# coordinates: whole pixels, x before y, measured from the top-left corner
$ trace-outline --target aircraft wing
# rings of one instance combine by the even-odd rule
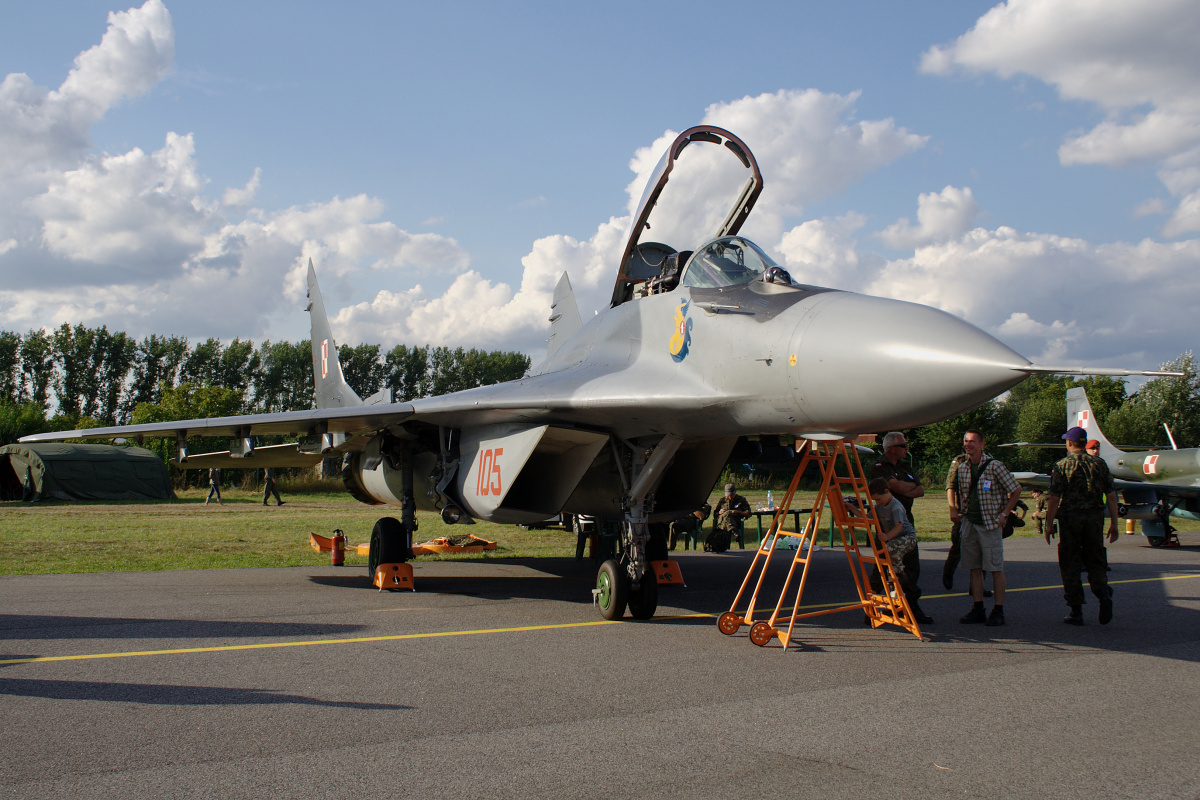
[[[306,435],[321,429],[325,432],[351,434],[366,433],[405,421],[413,415],[413,406],[407,403],[307,410],[149,423],[36,434],[21,438],[21,442],[43,442],[73,439],[111,439],[117,437],[174,437],[182,433],[199,436],[222,437],[244,437],[262,435]]]
[[[726,399],[686,380],[678,380],[670,392],[647,393],[640,375],[601,369],[576,368],[568,375],[548,373],[503,384],[484,386],[445,395],[400,403],[320,409],[148,423],[36,434],[21,438],[22,443],[88,439],[195,436],[238,439],[269,435],[312,436],[320,434],[342,434],[346,437],[365,436],[408,421],[454,426],[506,423],[540,423],[551,421],[634,434],[650,428],[691,426],[695,414],[707,414],[710,427],[716,422],[713,411]],[[188,467],[196,466],[189,456]]]
[[[1027,488],[1037,488],[1045,490],[1049,486],[1050,476],[1045,474],[1029,472],[1014,472],[1013,475],[1021,486]]]
[[[1200,499],[1200,486],[1193,485],[1189,486],[1149,482],[1133,481],[1122,479],[1114,479],[1114,488],[1119,492],[1143,492],[1147,490],[1151,490],[1158,495]],[[1046,474],[1027,472],[1015,472],[1014,476],[1023,487],[1047,489],[1050,483],[1050,475]]]
[[[1129,491],[1139,491],[1152,490],[1158,495],[1200,499],[1200,486],[1193,485],[1189,486],[1150,482],[1142,482],[1119,479],[1114,479],[1114,484],[1117,490],[1122,492]]]

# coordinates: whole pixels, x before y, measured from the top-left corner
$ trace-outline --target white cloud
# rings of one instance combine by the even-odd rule
[[[248,206],[253,200],[261,184],[261,168],[256,167],[252,177],[242,189],[232,188],[226,189],[222,199],[223,204],[227,206],[240,207]]]
[[[899,127],[891,120],[854,120],[858,91],[845,95],[809,90],[783,90],[708,106],[702,122],[723,127],[743,139],[754,154],[763,175],[764,189],[743,233],[764,242],[778,241],[788,220],[801,214],[806,204],[839,193],[874,170],[924,146],[928,139]],[[711,146],[691,145],[683,153],[652,217],[655,240],[687,242],[680,249],[692,247],[719,226],[748,175],[745,169],[725,150]],[[627,187],[630,215],[634,212],[647,181],[663,152],[679,132],[667,131],[648,146],[638,149],[629,165],[636,175]]]
[[[90,145],[90,128],[121,100],[144,94],[167,74],[173,60],[174,36],[170,15],[159,0],[148,0],[142,7],[109,14],[109,26],[100,43],[77,56],[74,68],[55,92],[35,85],[25,73],[8,74],[0,85],[0,180],[0,184],[21,177],[38,176],[50,167],[73,167]]]
[[[650,145],[637,149],[629,164],[634,176],[627,186],[627,215],[606,220],[587,241],[563,235],[542,237],[522,260],[524,271],[519,289],[493,283],[474,271],[461,274],[445,296],[429,299],[423,291],[399,293],[381,292],[371,301],[341,310],[336,323],[369,339],[368,331],[386,331],[374,339],[438,344],[518,347],[539,357],[548,329],[548,314],[554,287],[562,271],[568,271],[583,317],[608,307],[627,230],[648,178],[677,131],[666,131]],[[745,233],[771,247],[781,239],[785,218],[798,214],[805,204],[840,191],[875,168],[922,147],[927,139],[898,127],[891,121],[854,121],[853,116],[857,93],[846,96],[809,91],[785,91],[709,106],[703,121],[735,131],[753,151],[764,175],[765,188]],[[701,144],[685,150],[652,218],[654,240],[678,244],[681,250],[697,245],[724,218],[747,171],[724,149]],[[829,223],[839,230],[862,225],[860,217]]]
[[[1133,4],[1122,0],[1011,0],[992,9],[951,45],[933,47],[922,57],[922,70],[936,74],[993,72],[1006,79],[1023,72],[1056,87],[1064,98],[1094,102],[1107,112],[1107,117],[1088,131],[1067,137],[1059,149],[1060,163],[1120,166],[1136,162],[1161,162],[1164,183],[1187,203],[1189,194],[1200,189],[1200,182],[1188,177],[1200,162],[1200,49],[1200,5],[1191,0],[1147,0]],[[1200,215],[1182,207],[1163,230],[1170,237],[1200,230]]]
[[[869,271],[857,252],[857,243],[852,235],[865,224],[865,218],[856,213],[832,220],[809,220],[795,227],[783,235],[777,250],[793,279],[801,283],[834,288],[858,289]]]
[[[977,228],[951,241],[919,248],[911,258],[892,261],[864,288],[866,292],[935,306],[961,317],[986,330],[1035,361],[1081,363],[1121,366],[1158,363],[1178,356],[1179,332],[1194,329],[1193,309],[1200,300],[1200,241],[1093,244],[1079,239],[1020,232],[1004,226],[994,230]],[[1163,297],[1168,285],[1170,298]]]
[[[89,261],[103,265],[121,265],[139,270],[160,270],[166,263],[178,267],[200,244],[213,213],[200,195],[205,182],[195,171],[193,138],[171,133],[162,149],[148,156],[137,148],[123,155],[106,157],[56,176],[45,193],[30,200],[30,205],[42,222],[42,242],[50,252],[78,261]]]
[[[206,193],[207,181],[198,170],[193,136],[167,132],[163,147],[148,154],[138,147],[117,155],[90,153],[90,130],[117,102],[149,91],[171,69],[174,35],[169,14],[159,0],[150,0],[140,8],[113,14],[100,44],[81,54],[57,91],[36,88],[24,74],[8,75],[0,86],[0,252],[0,315],[8,328],[52,327],[62,322],[104,325],[139,335],[168,332],[196,336],[261,336],[272,313],[303,298],[303,269],[308,256],[316,257],[327,277],[335,282],[366,268],[397,273],[454,274],[468,268],[469,257],[452,239],[428,233],[411,234],[382,219],[382,203],[363,195],[270,212],[249,207],[261,183],[259,169],[244,187],[225,189],[220,203]]]
[[[941,193],[922,193],[918,201],[918,225],[914,228],[906,217],[878,234],[888,246],[902,249],[913,248],[957,237],[968,230],[978,212],[978,206],[969,187],[961,189],[947,185]]]

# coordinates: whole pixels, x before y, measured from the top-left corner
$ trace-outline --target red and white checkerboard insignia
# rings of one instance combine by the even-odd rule
[[[1143,466],[1143,474],[1150,475],[1156,474],[1157,470],[1156,465],[1159,455],[1148,455],[1145,459]]]
[[[321,359],[321,368],[322,378],[326,378],[328,375],[328,340],[323,340],[320,347]]]
[[[1077,413],[1077,426],[1086,429],[1089,427],[1090,415],[1090,410],[1082,410]]]

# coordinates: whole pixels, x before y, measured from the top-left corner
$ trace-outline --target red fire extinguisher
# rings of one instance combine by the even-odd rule
[[[344,565],[345,546],[346,539],[341,529],[335,529],[334,533],[332,550],[331,551],[331,565],[336,566],[340,566]]]

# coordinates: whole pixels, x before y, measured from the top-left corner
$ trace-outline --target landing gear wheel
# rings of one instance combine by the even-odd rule
[[[610,620],[622,619],[626,608],[628,595],[628,584],[624,569],[616,560],[610,559],[601,564],[597,577],[597,602],[603,618]]]
[[[658,584],[653,571],[647,571],[643,576],[638,589],[630,591],[628,601],[629,610],[632,617],[639,620],[646,620],[653,617],[657,607],[658,595]]]
[[[735,635],[742,625],[742,620],[740,616],[733,612],[725,612],[718,617],[717,624],[718,628],[722,634],[729,635]]]
[[[1146,536],[1147,540],[1151,547],[1161,547],[1167,542],[1166,537],[1150,536]]]
[[[409,556],[405,551],[405,538],[403,526],[398,519],[389,517],[379,519],[372,530],[370,541],[368,559],[368,566],[369,576],[373,579],[377,567],[381,564],[406,562]]]
[[[762,647],[769,643],[774,634],[774,629],[766,621],[760,621],[751,627],[749,637],[752,642],[756,645]]]

